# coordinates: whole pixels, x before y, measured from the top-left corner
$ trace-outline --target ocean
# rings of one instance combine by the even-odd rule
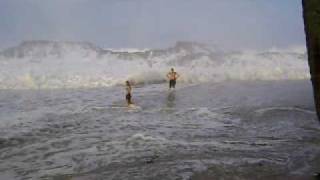
[[[320,128],[314,106],[313,95],[305,49],[270,50],[266,51],[226,52],[196,43],[181,42],[169,49],[120,52],[104,49],[85,43],[36,41],[23,43],[16,47],[2,51],[0,57],[0,179],[87,180],[111,179],[118,180],[181,180],[242,179],[309,179],[320,171]],[[175,90],[169,90],[165,75],[173,66],[181,76]],[[138,108],[126,108],[124,80],[132,81],[133,87],[133,100]]]

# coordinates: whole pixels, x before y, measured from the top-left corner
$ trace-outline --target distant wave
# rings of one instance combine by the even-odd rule
[[[129,80],[136,84],[143,84],[162,83],[166,81],[166,74],[172,66],[180,73],[181,77],[180,81],[185,83],[214,82],[219,82],[229,80],[265,80],[306,79],[310,78],[305,48],[281,49],[274,49],[261,52],[256,51],[228,52],[218,51],[212,47],[201,44],[184,42],[180,42],[171,48],[159,50],[149,50],[129,52],[107,50],[96,47],[94,45],[83,43],[46,42],[37,43],[23,43],[19,46],[3,51],[0,55],[0,89],[23,89],[46,88],[69,88],[92,87],[111,86],[123,84],[125,80]]]
[[[113,52],[126,52],[130,53],[143,52],[149,51],[151,49],[146,49],[148,48],[144,49],[130,48],[117,48],[119,49],[113,48],[107,48],[105,49]]]

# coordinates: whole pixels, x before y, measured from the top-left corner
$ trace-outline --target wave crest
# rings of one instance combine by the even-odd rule
[[[283,50],[275,49],[263,52],[252,51],[236,52],[227,52],[219,51],[203,45],[199,45],[195,43],[187,44],[182,42],[178,43],[175,47],[161,50],[147,50],[139,52],[122,52],[106,50],[84,44],[69,43],[65,44],[55,42],[52,46],[52,42],[47,45],[42,42],[41,47],[36,43],[37,47],[28,47],[36,45],[26,43],[16,48],[11,48],[9,52],[14,52],[11,57],[10,53],[0,53],[0,89],[23,89],[46,88],[70,88],[91,87],[110,86],[123,84],[125,80],[129,80],[136,84],[143,84],[162,83],[166,81],[166,73],[173,67],[178,71],[181,76],[180,81],[186,83],[194,83],[211,81],[216,82],[230,80],[265,80],[306,79],[310,78],[306,52],[302,48],[298,48]],[[61,55],[51,55],[50,52]],[[22,54],[26,56],[17,56],[17,54]],[[37,55],[43,51],[41,56]],[[54,47],[54,51],[50,50]]]

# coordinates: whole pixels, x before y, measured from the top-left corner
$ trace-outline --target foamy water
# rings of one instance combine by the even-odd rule
[[[0,179],[147,179],[190,179],[195,174],[210,171],[213,177],[245,178],[244,174],[255,178],[258,171],[261,178],[271,175],[281,176],[292,175],[312,176],[319,169],[320,129],[313,105],[311,85],[309,81],[234,81],[225,83],[215,83],[192,85],[178,83],[178,88],[174,91],[167,91],[167,84],[141,86],[133,88],[133,101],[142,108],[136,109],[129,109],[125,107],[123,87],[68,90],[0,90]],[[242,170],[238,172],[240,166]]]
[[[226,52],[205,46],[187,42],[183,43],[179,43],[175,46],[169,49],[136,51],[128,50],[127,52],[114,50],[104,50],[89,44],[54,42],[34,42],[27,42],[3,52],[0,56],[0,89],[46,89],[83,88],[108,87],[121,84],[128,79],[136,84],[152,84],[165,82],[167,73],[173,66],[181,75],[180,81],[187,83],[220,82],[231,80],[286,80],[309,79],[310,77],[305,48],[274,49],[262,51]]]
[[[142,51],[130,49],[124,50],[103,49],[87,43],[35,41],[25,43],[0,53],[0,111],[0,179],[114,179],[118,180],[165,179],[171,180],[199,179],[206,174],[209,178],[244,179],[248,177],[255,179],[274,177],[310,177],[320,169],[319,123],[316,118],[305,48],[274,49],[262,51],[225,52],[199,43],[181,42],[170,48],[157,50],[147,49]],[[133,100],[139,108],[127,108],[124,99],[125,89],[121,86],[126,79],[134,83]],[[178,80],[177,90],[169,91],[166,83],[166,74],[173,66],[181,76]]]

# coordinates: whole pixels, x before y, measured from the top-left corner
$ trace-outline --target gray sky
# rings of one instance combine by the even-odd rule
[[[118,48],[122,47],[155,48],[172,46],[178,40],[196,41],[213,44],[230,49],[240,49],[247,48],[254,49],[303,45],[305,41],[302,16],[301,0],[0,0],[0,48],[12,46],[24,40],[55,40],[78,41],[88,41],[103,47]]]

